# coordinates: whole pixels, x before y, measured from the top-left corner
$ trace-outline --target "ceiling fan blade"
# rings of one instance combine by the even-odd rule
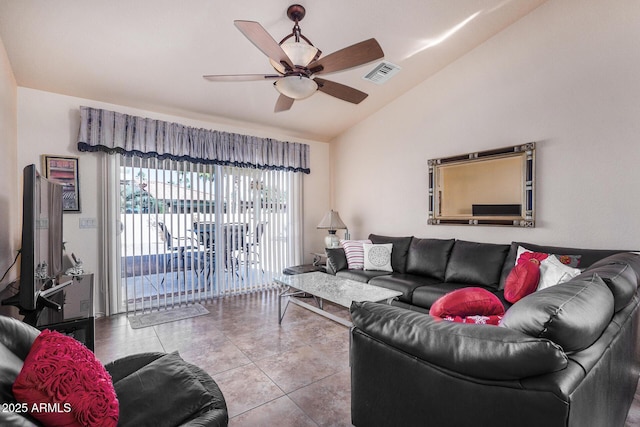
[[[378,42],[372,38],[342,49],[319,59],[309,64],[309,68],[312,73],[323,74],[339,71],[362,65],[367,63],[384,57],[384,54]]]
[[[318,78],[314,78],[314,80],[318,85],[318,90],[332,96],[351,103],[358,104],[364,100],[368,95],[368,94],[346,85]]]
[[[257,74],[237,74],[233,75],[204,75],[203,78],[210,81],[219,82],[237,82],[252,81],[267,80],[279,78],[283,76],[275,74],[273,75]]]
[[[286,68],[292,69],[293,67],[290,59],[281,47],[264,28],[258,22],[250,21],[237,20],[233,22],[237,28],[260,50],[268,57],[278,63],[286,64]]]
[[[274,112],[280,112],[288,110],[291,108],[294,102],[294,99],[281,94],[277,100],[274,110]]]

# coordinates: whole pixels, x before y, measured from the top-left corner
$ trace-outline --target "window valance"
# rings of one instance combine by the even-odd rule
[[[80,107],[81,119],[78,146],[79,151],[98,151],[163,159],[185,160],[197,163],[228,165],[264,169],[273,169],[309,173],[309,146],[305,144],[279,141],[272,139],[191,127],[173,123],[82,106]]]

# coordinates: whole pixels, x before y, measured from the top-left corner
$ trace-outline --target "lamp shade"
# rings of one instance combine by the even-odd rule
[[[336,230],[339,229],[347,229],[347,227],[341,219],[337,211],[330,210],[323,218],[321,222],[318,224],[317,228],[320,229]]]

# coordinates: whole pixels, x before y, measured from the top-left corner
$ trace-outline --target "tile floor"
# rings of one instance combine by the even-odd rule
[[[184,359],[205,369],[219,385],[227,402],[231,426],[350,426],[350,373],[348,359],[349,336],[347,328],[291,303],[281,326],[277,320],[277,291],[265,291],[236,297],[220,298],[204,305],[211,313],[203,316],[136,330],[130,328],[126,316],[120,315],[96,320],[96,354],[103,364],[129,354],[148,351],[168,352],[178,350]],[[628,415],[625,427],[640,427],[640,388]],[[348,318],[348,310],[325,302],[325,309],[343,317]]]
[[[277,291],[267,291],[234,297],[220,298],[203,305],[210,311],[208,315],[140,329],[131,329],[125,315],[96,319],[95,353],[103,363],[131,354],[148,351],[178,351],[185,360],[201,367],[211,375],[220,387],[227,402],[231,426],[351,426],[350,409],[349,329],[293,304],[289,305],[282,325],[278,324]],[[325,309],[348,319],[347,309],[325,302]]]

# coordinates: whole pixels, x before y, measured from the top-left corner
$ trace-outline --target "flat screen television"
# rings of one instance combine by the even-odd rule
[[[38,173],[36,166],[32,164],[25,167],[23,173],[23,197],[22,240],[18,303],[18,307],[25,312],[37,310],[39,294],[46,288],[54,284],[53,280],[63,272],[63,186],[47,179]]]

